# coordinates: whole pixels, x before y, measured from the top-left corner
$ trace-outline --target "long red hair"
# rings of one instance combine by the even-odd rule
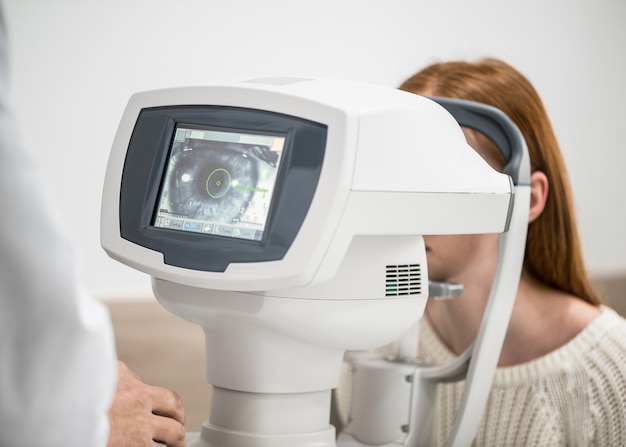
[[[399,88],[413,93],[470,100],[487,104],[502,110],[519,128],[527,143],[532,169],[544,172],[549,182],[549,191],[545,208],[541,215],[529,225],[524,264],[525,271],[548,286],[567,292],[595,305],[599,304],[600,300],[594,291],[586,273],[573,207],[572,195],[564,162],[552,127],[540,97],[530,82],[513,67],[498,59],[488,58],[473,62],[458,61],[438,63],[429,66],[404,81]]]

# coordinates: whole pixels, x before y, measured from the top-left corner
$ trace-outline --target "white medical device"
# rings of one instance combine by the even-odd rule
[[[109,256],[150,275],[157,300],[174,314],[203,326],[206,336],[207,381],[213,386],[210,415],[194,447],[417,445],[430,436],[426,419],[434,376],[452,380],[469,370],[468,385],[477,373],[483,380],[466,395],[473,409],[460,419],[457,438],[472,439],[491,381],[518,282],[524,248],[528,200],[529,163],[522,140],[503,115],[479,105],[421,97],[394,89],[355,82],[294,78],[271,78],[198,87],[177,88],[138,93],[130,99],[115,138],[106,173],[102,206],[101,241]],[[338,441],[329,420],[331,389],[336,388],[345,351],[372,349],[404,337],[422,316],[430,288],[422,234],[502,233],[501,259],[493,288],[498,299],[490,300],[483,325],[475,346],[488,339],[490,348],[472,351],[452,367],[416,371],[415,362],[396,363],[416,379],[399,400],[403,408],[377,430],[365,408],[354,408],[352,421]],[[507,175],[492,170],[468,144],[458,123],[474,127],[487,126],[486,133],[507,151]],[[407,404],[413,394],[422,404]]]

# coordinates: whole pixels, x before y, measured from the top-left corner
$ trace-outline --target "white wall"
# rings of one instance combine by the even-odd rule
[[[96,294],[105,297],[147,296],[150,292],[148,278],[107,258],[99,246],[99,206],[102,181],[109,150],[120,116],[129,96],[136,91],[168,86],[201,84],[218,79],[283,74],[354,79],[394,86],[427,63],[454,58],[474,58],[487,55],[503,58],[525,73],[539,90],[550,113],[566,159],[575,192],[585,254],[592,272],[599,273],[626,270],[626,238],[622,231],[626,217],[623,181],[626,163],[623,129],[626,118],[626,2],[619,0],[529,0],[522,2],[447,0],[328,0],[306,1],[282,0],[4,0],[5,19],[9,30],[12,65],[12,98],[22,131],[42,170],[42,180],[49,185],[80,250],[85,284]]]

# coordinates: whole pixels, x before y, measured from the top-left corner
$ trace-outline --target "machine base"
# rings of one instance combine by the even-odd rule
[[[264,435],[238,432],[226,430],[213,426],[209,423],[205,423],[202,428],[202,432],[187,433],[187,443],[188,447],[336,447],[335,430],[333,426],[329,426],[328,429],[318,432],[301,434],[281,435]]]

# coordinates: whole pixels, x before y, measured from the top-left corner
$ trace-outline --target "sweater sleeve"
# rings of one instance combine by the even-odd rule
[[[18,134],[16,125],[7,109],[6,42],[3,22],[0,14],[0,201],[2,208],[0,215],[0,445],[15,447],[49,446],[94,447],[105,446],[108,438],[108,408],[114,389],[116,376],[114,347],[111,326],[104,306],[89,296],[77,285],[75,257],[72,246],[64,233],[62,224],[55,214],[37,171],[25,151]]]

